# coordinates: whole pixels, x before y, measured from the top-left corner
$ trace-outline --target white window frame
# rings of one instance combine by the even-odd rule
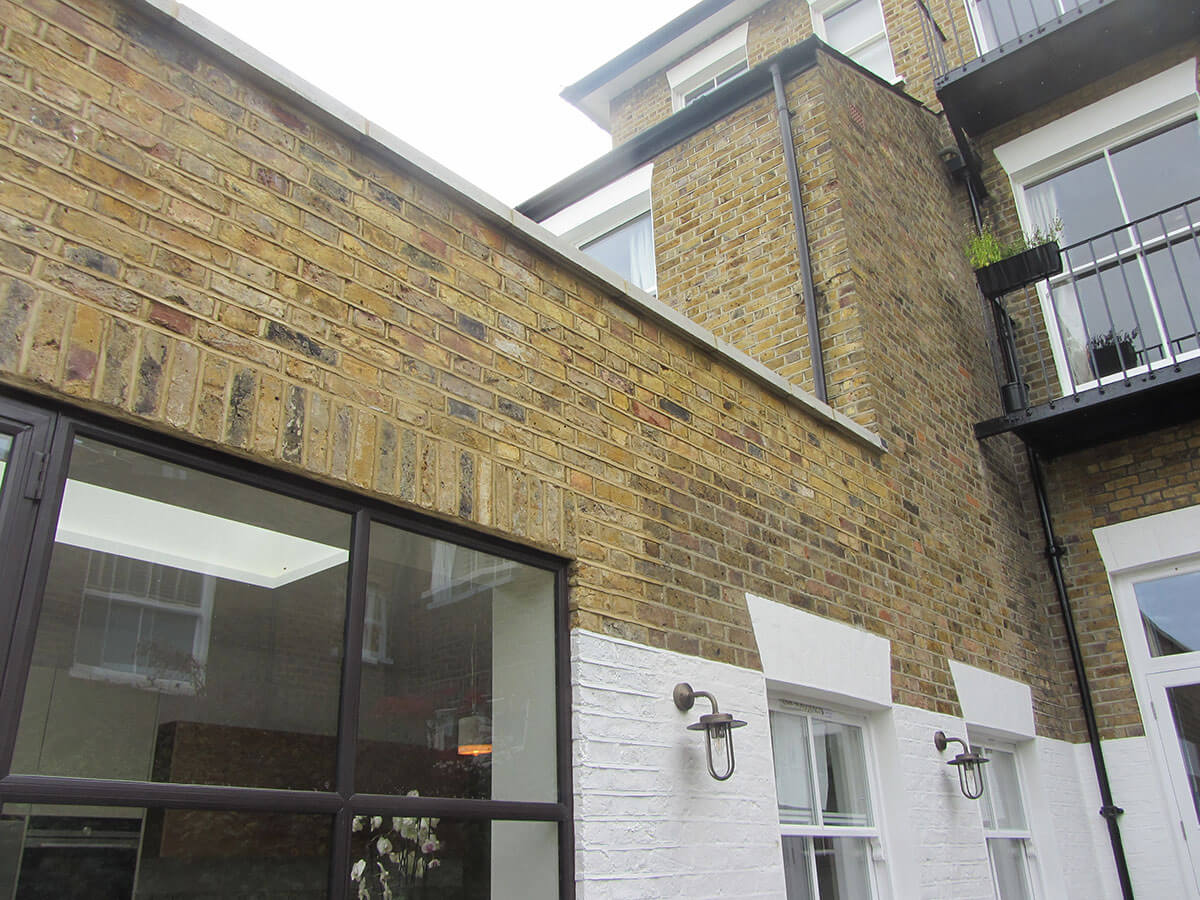
[[[1200,113],[1200,96],[1197,92],[1197,60],[1193,58],[996,148],[995,155],[1008,174],[1021,228],[1028,233],[1036,226],[1025,193],[1027,188],[1089,159],[1115,146],[1133,141]],[[1082,390],[1125,378],[1125,373],[1117,373],[1098,380],[1077,381],[1073,379],[1051,293],[1044,281],[1036,286],[1061,391]],[[1172,365],[1167,357],[1151,366]],[[1144,365],[1130,372],[1143,372],[1149,368]]]
[[[634,170],[545,220],[540,224],[577,249],[652,211],[651,187],[653,168],[652,162]],[[657,278],[651,288],[638,288],[653,296],[657,291]]]
[[[1021,842],[1026,876],[1032,900],[1037,900],[1045,895],[1042,887],[1037,849],[1033,827],[1033,811],[1026,785],[1028,781],[1019,747],[1010,741],[991,737],[988,732],[975,728],[968,728],[968,739],[971,747],[985,757],[994,756],[996,750],[1012,755],[1017,781],[1016,792],[1020,800],[1025,821],[1024,829],[1003,829],[987,826],[981,805],[980,815],[993,885],[999,897],[999,883],[991,844],[992,840],[1009,840]],[[984,764],[985,791],[993,790],[988,778],[995,770]]]
[[[887,31],[886,16],[884,12],[882,0],[809,0],[811,22],[814,34],[844,55],[857,61],[856,54],[882,39],[888,50],[889,72],[878,72],[860,63],[880,77],[894,84],[902,83],[905,79],[895,70],[895,57],[892,51],[891,41]],[[879,9],[884,25],[882,32],[875,33],[872,37],[850,48],[840,48],[828,41],[825,23],[825,19],[858,2],[873,2]]]
[[[705,94],[740,75],[749,69],[748,46],[748,21],[742,23],[666,71],[666,75],[670,86],[673,111],[678,111],[698,99],[702,94],[687,98],[707,83],[711,85]],[[737,72],[730,74],[730,70],[740,66]]]
[[[796,697],[777,693],[768,698],[768,708],[770,712],[803,717],[808,720],[808,750],[810,773],[815,779],[816,769],[811,722],[816,719],[854,726],[861,729],[863,741],[865,776],[867,780],[872,822],[871,826],[810,825],[780,824],[781,837],[822,838],[856,838],[866,840],[869,851],[868,876],[872,896],[859,900],[883,900],[888,894],[888,881],[886,872],[881,869],[885,864],[882,834],[883,824],[880,807],[881,781],[875,759],[871,726],[867,715],[807,702]],[[821,816],[813,783],[814,816]],[[818,897],[816,885],[811,884],[812,895]]]
[[[1165,826],[1190,898],[1200,898],[1200,856],[1193,857],[1192,845],[1200,834],[1200,827],[1189,824],[1198,821],[1190,796],[1186,797],[1171,742],[1178,742],[1168,710],[1161,719],[1154,700],[1165,703],[1165,689],[1179,684],[1200,682],[1200,651],[1152,657],[1135,592],[1135,583],[1171,576],[1200,572],[1200,505],[1095,529],[1093,533],[1106,568],[1136,699],[1147,736],[1146,740],[1170,815],[1177,820]]]
[[[978,55],[982,56],[986,53],[1015,40],[1022,35],[1015,36],[1010,41],[1002,42],[993,46],[985,46],[985,35],[983,27],[983,18],[978,9],[978,0],[964,0],[967,13],[969,18]],[[1071,0],[1069,5],[1062,0],[1055,0],[1057,11],[1055,19],[1078,7],[1080,0]],[[1037,25],[1033,31],[1045,25],[1052,20],[1048,20]],[[1026,34],[1031,32],[1022,32]]]

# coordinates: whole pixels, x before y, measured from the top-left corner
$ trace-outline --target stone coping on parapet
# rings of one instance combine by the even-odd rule
[[[355,140],[373,145],[398,163],[401,168],[427,178],[493,222],[537,246],[569,270],[603,290],[614,293],[630,307],[707,350],[770,390],[865,446],[886,452],[886,444],[879,435],[838,411],[664,303],[645,292],[532,221],[330,95],[188,7],[173,0],[122,0],[126,5],[169,20],[183,32],[228,57],[273,91],[314,110],[318,117]]]

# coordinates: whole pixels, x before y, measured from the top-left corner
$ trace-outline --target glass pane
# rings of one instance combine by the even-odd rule
[[[1106,161],[1102,156],[1052,176],[1045,181],[1026,188],[1025,193],[1034,224],[1045,228],[1057,218],[1062,218],[1063,230],[1059,243],[1064,247],[1103,233],[1124,224],[1125,220]],[[1086,246],[1066,260],[1073,270],[1093,263]],[[1112,252],[1112,247],[1107,245],[1096,252],[1101,255]],[[1128,237],[1123,234],[1121,246],[1128,247]]]
[[[13,439],[11,435],[0,434],[0,491],[4,490],[3,489],[7,464],[10,457]]]
[[[812,723],[816,760],[816,771],[823,824],[828,825],[868,826],[873,824],[869,797],[862,729],[856,726],[814,719]]]
[[[1196,118],[1193,118],[1111,153],[1113,169],[1131,220],[1137,219],[1176,205],[1183,200],[1200,196],[1200,131]]]
[[[1191,684],[1166,689],[1168,700],[1176,730],[1185,767],[1188,791],[1192,798],[1198,820],[1200,820],[1200,684]]]
[[[975,0],[983,35],[983,50],[993,49],[1053,20],[1059,13],[1058,0]],[[1068,9],[1076,6],[1079,0],[1064,0]]]
[[[1132,369],[1161,356],[1161,341],[1139,258],[1135,256],[1124,264],[1107,266],[1054,288],[1052,294],[1068,360],[1074,382],[1080,384]]]
[[[332,789],[343,639],[350,519],[348,515],[88,439],[80,439],[73,450],[22,712],[13,769],[20,773],[318,790]]]
[[[999,900],[1032,900],[1032,892],[1030,886],[1024,840],[1016,839],[989,839],[987,843],[995,877],[997,891]]]
[[[985,828],[1007,830],[1025,829],[1026,825],[1015,758],[1013,753],[993,748],[977,748],[976,751],[989,760],[983,767],[985,782],[985,790],[982,798]]]
[[[780,820],[786,824],[817,824],[814,809],[807,718],[774,711],[770,712],[770,723]]]
[[[787,900],[813,900],[811,883],[812,879],[811,838],[785,836],[782,837],[786,894]]]
[[[1158,302],[1171,343],[1171,350],[1177,356],[1195,351],[1199,348],[1197,328],[1200,323],[1200,292],[1194,287],[1200,284],[1200,249],[1194,239],[1177,240],[1145,256],[1149,277]],[[1200,213],[1200,203],[1192,206],[1193,213]]]
[[[890,81],[896,78],[889,44],[885,36],[863,47],[853,55],[855,60],[881,77]]]
[[[15,900],[208,900],[215,898],[260,898],[264,900],[320,900],[327,896],[332,819],[324,816],[176,810],[33,806],[8,805],[0,819],[0,897]]]
[[[1135,583],[1134,588],[1151,655],[1157,657],[1200,650],[1200,571]]]
[[[376,900],[424,897],[475,900],[518,898],[533,900],[553,900],[559,896],[557,824],[544,822],[495,822],[456,820],[425,817],[398,817],[366,814],[354,817],[351,844],[350,896],[360,900]]]
[[[827,42],[832,46],[845,52],[853,49],[884,31],[884,23],[881,6],[877,0],[857,0],[824,18]]]
[[[849,838],[813,838],[813,844],[819,900],[869,900],[872,896],[869,841],[865,839]]]
[[[374,652],[377,660],[363,664],[356,789],[363,792],[397,795],[417,789],[421,795],[545,801],[557,800],[554,642],[554,573],[543,570],[376,523],[371,530],[368,586],[382,617]]]
[[[633,219],[601,237],[581,247],[584,252],[600,263],[612,269],[637,286],[649,292],[656,291],[656,278],[653,229],[651,216],[648,212]],[[712,88],[712,84],[706,84],[701,95]],[[690,93],[684,102],[691,102],[695,97]]]

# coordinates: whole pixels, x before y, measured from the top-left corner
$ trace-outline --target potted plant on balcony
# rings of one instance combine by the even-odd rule
[[[969,238],[965,248],[968,259],[975,270],[980,288],[987,298],[992,299],[1044,278],[1060,273],[1063,267],[1057,237],[1062,233],[1062,219],[1056,219],[1044,232],[1039,226],[1028,234],[1022,233],[1012,242],[1002,241],[990,227],[985,227]]]
[[[1093,337],[1088,342],[1088,352],[1094,364],[1096,375],[1100,378],[1133,368],[1137,365],[1137,352],[1135,342],[1139,330],[1135,328],[1129,331],[1118,331],[1111,329],[1107,332]]]

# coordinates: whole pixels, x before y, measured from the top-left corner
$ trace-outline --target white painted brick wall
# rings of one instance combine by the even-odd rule
[[[572,636],[573,726],[578,896],[582,900],[650,900],[654,898],[784,898],[782,861],[764,679],[760,673],[576,630]],[[728,782],[717,782],[707,774],[702,734],[684,729],[709,708],[702,698],[689,714],[674,707],[671,691],[679,680],[715,693],[721,708],[750,723],[735,732],[736,772]]]
[[[713,897],[781,900],[785,896],[764,676],[760,673],[582,631],[572,633],[573,728],[578,896],[582,900],[702,900]],[[966,729],[962,720],[898,705],[869,715],[882,843],[881,900],[994,900],[978,802],[961,796],[955,770],[945,764],[954,750],[939,755],[931,741],[937,729],[961,737]],[[1039,900],[1115,900],[1119,895],[1087,746],[1040,739],[1019,747],[1043,883]],[[1183,897],[1181,870],[1163,815],[1162,796],[1144,738],[1105,743],[1117,799],[1128,811],[1122,824],[1138,897]],[[750,724],[735,732],[738,770],[730,781],[717,783],[706,772],[702,734],[685,730],[709,705],[703,700],[686,715],[675,708],[670,693],[678,680],[715,692],[722,707]]]

